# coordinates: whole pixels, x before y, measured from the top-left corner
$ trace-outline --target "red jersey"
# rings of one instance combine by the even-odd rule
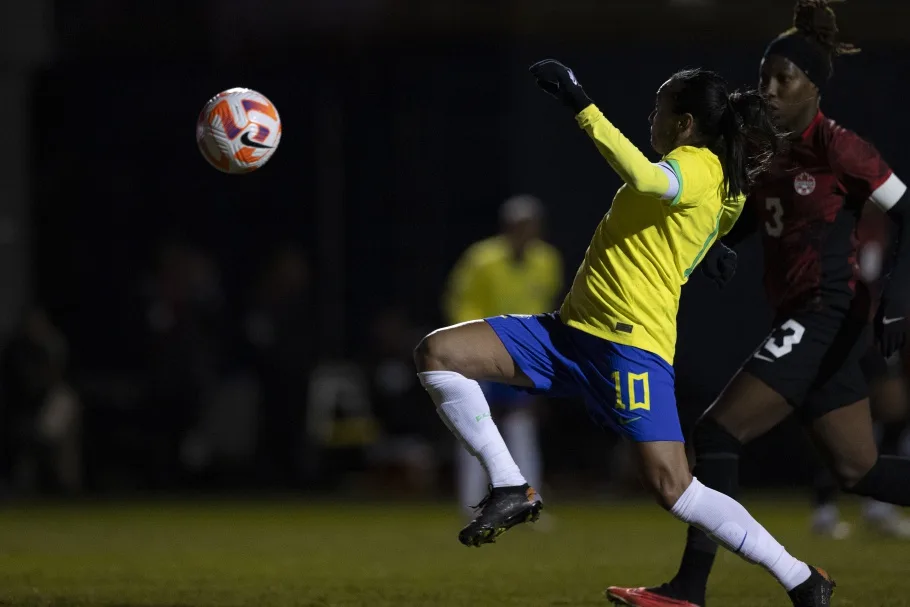
[[[857,227],[865,203],[892,176],[892,172],[874,147],[857,135],[819,113],[800,138],[776,158],[769,172],[759,180],[750,194],[749,204],[757,213],[762,236],[765,261],[765,286],[771,304],[780,311],[799,309],[807,306],[824,304],[847,308],[854,297],[859,270],[857,263],[858,244]]]

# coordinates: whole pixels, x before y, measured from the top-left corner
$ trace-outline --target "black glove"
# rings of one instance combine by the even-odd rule
[[[704,275],[722,288],[731,280],[735,273],[737,264],[737,255],[734,250],[728,247],[718,240],[706,253],[700,265]]]
[[[553,59],[545,59],[532,65],[529,70],[536,79],[538,86],[546,92],[559,100],[577,114],[592,103],[577,80],[572,70]]]
[[[908,307],[903,303],[903,298],[890,296],[886,289],[876,315],[874,325],[875,338],[879,345],[882,355],[888,358],[903,348],[906,338],[907,331],[910,326],[907,319]]]

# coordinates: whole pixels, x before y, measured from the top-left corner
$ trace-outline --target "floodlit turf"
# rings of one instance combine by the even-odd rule
[[[301,503],[246,504],[211,503],[36,507],[0,510],[0,605],[73,607],[308,606],[571,606],[606,605],[601,592],[608,584],[647,584],[661,581],[674,570],[684,527],[647,503],[589,505],[547,504],[553,531],[537,532],[519,527],[502,536],[497,544],[469,550],[456,542],[460,522],[451,507],[436,505],[308,505]],[[806,526],[807,512],[802,502],[773,503],[751,501],[756,513],[793,553],[828,568],[840,584],[833,605],[910,605],[910,543],[881,539],[861,531],[846,541],[824,541],[809,536]],[[784,593],[767,574],[725,553],[712,581],[708,602],[715,607],[789,605]]]

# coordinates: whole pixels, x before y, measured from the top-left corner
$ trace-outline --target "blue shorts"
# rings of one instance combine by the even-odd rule
[[[589,334],[564,324],[557,313],[531,316],[500,316],[485,319],[498,336],[517,365],[534,382],[534,388],[519,388],[531,393],[562,397],[583,397],[592,418],[602,426],[609,427],[636,442],[663,441],[684,442],[676,405],[673,367],[657,355],[635,347],[618,344]]]
[[[527,406],[531,404],[533,398],[525,391],[517,387],[502,383],[481,381],[480,385],[489,404],[494,408],[502,410],[513,410]]]

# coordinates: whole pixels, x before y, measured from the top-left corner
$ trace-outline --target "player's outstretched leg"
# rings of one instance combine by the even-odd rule
[[[705,486],[690,474],[683,444],[679,442],[664,441],[636,443],[644,483],[657,498],[659,504],[680,520],[702,530],[716,542],[749,562],[762,566],[784,587],[795,607],[820,607],[829,605],[835,583],[822,571],[811,567],[790,555],[776,539],[748,513],[744,507],[730,497]],[[674,599],[644,589],[608,588],[606,597],[617,604],[648,607],[697,605],[684,600]]]
[[[521,373],[493,329],[483,320],[436,331],[423,339],[415,352],[415,361],[421,382],[433,400],[444,423],[472,455],[478,458],[490,478],[490,492],[477,507],[481,512],[459,534],[459,541],[466,546],[477,546],[494,542],[499,535],[518,524],[537,520],[543,507],[540,497],[528,484],[515,463],[491,415],[489,405],[476,379],[530,386],[530,380]]]
[[[791,413],[792,409],[785,399],[750,373],[740,371],[724,390],[716,402],[697,423],[691,440],[695,453],[694,474],[704,485],[721,493],[735,498],[738,491],[738,474],[740,453],[743,445],[776,425]],[[613,587],[611,593],[635,591],[636,595],[647,596],[650,602],[626,603],[634,605],[704,606],[708,579],[715,560],[717,542],[698,526],[690,526],[678,572],[669,582],[648,589]]]
[[[813,438],[845,492],[900,506],[910,506],[910,458],[880,455],[875,442],[868,398],[829,412],[812,421],[810,428]]]
[[[840,519],[835,499],[838,492],[838,481],[849,487],[849,478],[836,478],[830,469],[826,469],[816,478],[815,487],[816,500],[811,523],[811,530],[818,535],[835,539],[842,539],[848,536],[852,525]],[[867,497],[862,506],[862,517],[867,525],[874,531],[883,535],[900,539],[910,539],[910,522],[894,504]],[[879,436],[878,441],[879,456],[898,456],[900,451],[899,443],[903,429],[903,423],[881,423],[875,434]],[[871,487],[865,491],[876,495],[883,495],[881,490]],[[846,457],[856,459],[855,454]],[[867,444],[871,454],[871,445]],[[857,428],[865,425],[865,421]],[[895,461],[907,461],[902,459]]]
[[[862,516],[865,522],[873,530],[886,536],[902,539],[910,539],[910,519],[905,518],[901,510],[893,504],[867,497],[862,508]],[[878,443],[880,456],[906,457],[907,453],[903,452],[901,448],[902,437],[906,426],[905,421],[880,424],[879,438]]]

